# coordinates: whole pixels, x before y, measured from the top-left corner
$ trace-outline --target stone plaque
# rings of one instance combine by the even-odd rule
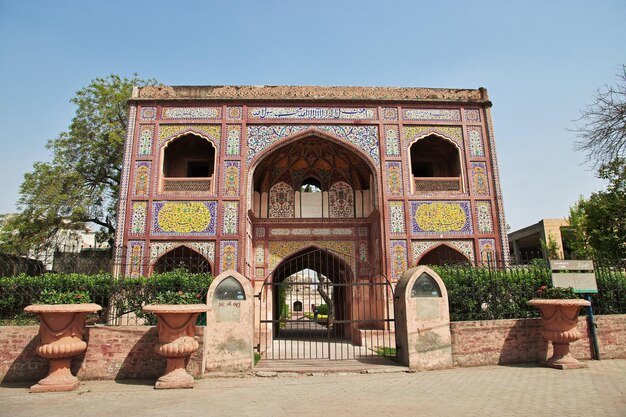
[[[215,316],[217,322],[240,322],[242,303],[246,302],[244,290],[236,279],[232,277],[228,277],[217,286],[212,303]]]
[[[439,298],[433,298],[421,297],[416,300],[417,320],[435,320],[439,319]]]

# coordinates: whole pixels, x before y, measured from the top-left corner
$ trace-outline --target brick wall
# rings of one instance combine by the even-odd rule
[[[158,339],[156,327],[144,326],[89,326],[85,338],[89,346],[86,352],[72,361],[72,372],[82,380],[97,379],[119,380],[124,379],[155,379],[164,373],[166,360],[154,353],[154,346]],[[48,361],[36,355],[38,326],[0,326],[0,382],[17,381],[36,381],[47,375]],[[186,368],[191,375],[198,376],[202,373],[202,360],[204,327],[198,327],[195,339],[201,347],[191,356]]]
[[[451,322],[453,364],[457,366],[474,366],[536,362],[544,360],[551,356],[552,352],[551,345],[540,336],[541,319],[526,319],[522,320],[506,320]],[[611,315],[609,316],[595,316],[600,351],[601,359],[626,358],[626,315]],[[591,343],[587,333],[587,323],[586,318],[581,317],[578,327],[583,337],[570,345],[571,353],[578,359],[590,359],[592,354]]]
[[[88,346],[86,353],[72,361],[72,370],[81,379],[154,379],[164,372],[165,360],[154,353],[153,347],[157,339],[156,327],[142,326],[90,326],[86,335]],[[457,366],[473,366],[535,362],[546,359],[551,353],[548,342],[544,341],[540,335],[540,319],[504,320],[461,322],[451,322],[453,362]],[[19,381],[35,381],[47,375],[48,362],[35,354],[38,326],[0,326],[0,382]],[[626,315],[596,316],[597,329],[602,359],[619,358],[626,359]],[[590,359],[591,347],[587,332],[586,319],[580,318],[579,328],[584,337],[571,345],[572,354],[579,359]],[[198,327],[196,338],[200,345],[199,350],[192,355],[187,365],[188,372],[194,376],[201,376],[204,327]]]

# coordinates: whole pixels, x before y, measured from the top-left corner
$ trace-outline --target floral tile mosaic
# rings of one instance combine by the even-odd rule
[[[417,202],[413,201],[411,204],[411,213],[412,235],[419,235],[460,234],[472,234],[472,227],[470,205],[469,201],[446,201],[424,202]]]
[[[269,125],[259,126],[255,125],[247,127],[247,162],[249,163],[260,153],[266,148],[271,145],[303,131],[310,130],[332,135],[344,141],[351,143],[361,150],[378,165],[380,159],[378,126],[327,125]]]
[[[216,219],[217,201],[211,201],[199,202],[197,201],[179,201],[175,202],[153,202],[152,214],[152,234],[156,236],[216,236]]]

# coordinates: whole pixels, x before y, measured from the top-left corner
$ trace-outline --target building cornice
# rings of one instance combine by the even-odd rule
[[[131,101],[179,100],[249,101],[307,101],[374,102],[417,102],[440,103],[476,103],[491,106],[486,88],[472,89],[416,88],[394,87],[347,87],[313,86],[148,86],[134,88]]]

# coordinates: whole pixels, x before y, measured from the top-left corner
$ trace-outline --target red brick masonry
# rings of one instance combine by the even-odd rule
[[[88,328],[87,336],[88,346],[86,353],[73,362],[73,372],[78,372],[79,379],[155,379],[163,373],[166,361],[154,353],[153,347],[158,338],[155,327],[143,326],[97,326]],[[550,353],[549,344],[539,335],[540,319],[521,319],[517,320],[505,320],[458,322],[451,323],[453,361],[455,365],[464,367],[471,366],[535,362],[546,359]],[[37,341],[38,326],[0,326],[0,381],[35,381],[46,376],[47,361],[37,356],[34,351]],[[597,330],[602,359],[619,358],[626,359],[626,315],[596,316]],[[571,345],[571,352],[579,359],[591,359],[591,347],[587,333],[586,319],[580,318],[579,329],[584,337]],[[203,327],[198,327],[196,339],[200,344],[200,349],[192,355],[187,367],[189,374],[196,376],[202,374]]]
[[[165,367],[165,359],[154,353],[154,346],[158,339],[157,329],[153,326],[89,326],[86,335],[88,346],[86,353],[72,362],[72,370],[81,380],[98,379],[116,380],[131,379],[155,379],[163,374]],[[47,375],[48,362],[36,355],[38,326],[0,326],[0,381],[35,381]],[[201,375],[204,327],[197,327],[196,339],[201,347],[191,357],[187,366],[188,373],[195,376]]]
[[[456,322],[451,322],[452,346],[452,353],[454,365],[463,367],[502,364],[525,363],[542,361],[551,355],[551,345],[540,336],[541,319],[504,320]],[[600,349],[601,359],[626,358],[626,315],[595,316],[596,330]],[[591,359],[592,347],[588,333],[586,317],[580,317],[578,327],[582,335],[581,339],[571,344],[571,353],[578,359]]]

